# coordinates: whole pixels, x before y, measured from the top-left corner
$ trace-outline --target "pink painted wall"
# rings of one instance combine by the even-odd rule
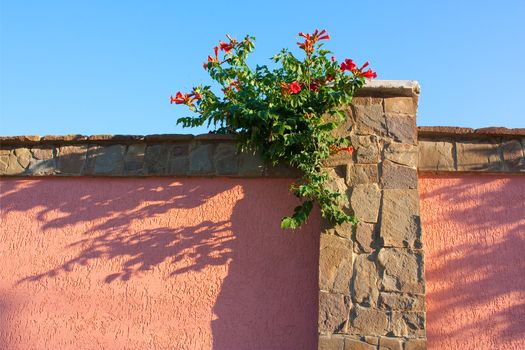
[[[525,176],[455,175],[451,176],[422,177],[419,181],[422,220],[424,236],[427,286],[427,326],[428,348],[437,350],[456,349],[496,350],[525,349]]]
[[[284,232],[279,229],[279,219],[296,205],[295,198],[287,194],[289,180],[266,179],[189,179],[145,178],[141,179],[45,178],[41,179],[3,179],[0,183],[1,226],[0,233],[0,349],[7,349],[256,349],[317,349],[317,338],[319,214],[313,215],[308,226],[299,232]]]

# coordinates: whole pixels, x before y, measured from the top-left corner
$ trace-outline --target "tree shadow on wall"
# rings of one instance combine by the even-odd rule
[[[431,269],[427,261],[426,275],[428,280],[436,284],[436,291],[427,293],[427,298],[437,305],[440,309],[432,309],[427,315],[428,324],[442,324],[456,309],[469,310],[478,316],[471,316],[467,324],[452,330],[440,329],[438,334],[435,327],[429,327],[427,333],[429,340],[451,337],[469,339],[476,339],[480,331],[497,334],[500,345],[525,338],[525,225],[525,178],[511,177],[505,180],[502,185],[490,187],[490,183],[500,180],[500,176],[463,175],[451,186],[422,194],[422,201],[436,199],[441,203],[450,203],[454,210],[427,208],[447,214],[438,218],[440,222],[427,222],[427,224],[443,228],[442,235],[448,235],[446,222],[458,222],[470,229],[462,234],[466,234],[469,242],[446,247],[432,256],[440,264],[440,268]],[[452,288],[443,288],[440,282],[444,280],[457,281]],[[506,230],[495,239],[493,232],[499,228]],[[433,241],[441,239],[434,236]],[[458,177],[451,176],[452,181]],[[512,306],[507,305],[511,299]]]
[[[235,180],[219,179],[212,181],[200,179],[185,179],[177,181],[168,178],[120,179],[104,178],[104,190],[93,191],[103,182],[99,179],[53,178],[40,179],[12,179],[3,182],[0,200],[2,211],[35,212],[44,234],[76,225],[82,227],[84,238],[64,248],[80,252],[55,268],[24,278],[17,283],[30,283],[71,271],[77,266],[93,264],[98,260],[113,260],[119,263],[119,271],[105,276],[105,282],[127,281],[166,262],[179,266],[170,276],[201,270],[209,266],[228,266],[228,272],[213,308],[215,318],[212,322],[213,349],[313,349],[317,347],[317,282],[319,235],[319,213],[313,213],[310,225],[299,232],[284,232],[279,229],[280,216],[292,210],[295,200],[282,198],[287,192],[289,180]],[[198,222],[199,218],[184,218],[181,222],[188,223],[181,227],[167,226],[163,222],[146,229],[132,225],[138,221],[151,220],[167,215],[174,208],[208,210],[217,210],[207,203],[216,196],[237,186],[242,181],[242,198],[234,203],[232,215],[228,220],[212,220]]]

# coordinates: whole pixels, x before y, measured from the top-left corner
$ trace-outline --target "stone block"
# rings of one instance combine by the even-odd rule
[[[29,163],[27,171],[33,175],[50,175],[56,173],[56,159],[53,157],[54,153],[54,149],[51,147],[47,147],[43,148],[32,148],[31,150],[32,158]],[[18,152],[15,150],[15,154]]]
[[[109,146],[99,146],[95,155],[94,156],[94,174],[99,175],[122,175],[124,168],[124,156],[126,148],[124,145],[111,145]]]
[[[503,169],[506,171],[525,171],[525,156],[522,147],[521,143],[517,140],[509,140],[511,141],[504,142],[501,146],[503,158]]]
[[[393,291],[417,294],[423,294],[425,290],[424,283],[424,276],[423,257],[422,252],[407,249],[389,248],[382,248],[378,255],[378,261],[382,271],[381,282],[385,291]]]
[[[237,145],[233,143],[222,143],[216,146],[213,158],[215,169],[217,175],[237,175],[239,168],[238,164],[237,149]]]
[[[351,195],[351,206],[356,216],[359,221],[374,223],[377,222],[381,196],[381,192],[377,184],[365,184],[361,185],[357,185],[353,187]]]
[[[370,253],[374,251],[377,245],[378,232],[376,224],[365,223],[360,221],[356,226],[355,231],[355,251]]]
[[[495,143],[465,142],[456,142],[457,161],[458,171],[496,171],[500,170],[502,166],[502,162],[498,151],[499,145]]]
[[[213,150],[213,144],[197,144],[190,150],[189,157],[189,175],[211,175],[213,172],[213,162],[212,158]]]
[[[391,329],[392,333],[396,336],[413,338],[424,337],[425,335],[425,312],[392,312],[391,319]]]
[[[385,118],[387,126],[387,136],[399,142],[407,144],[416,145],[417,141],[417,133],[416,120],[415,116],[405,115],[387,114]]]
[[[379,163],[380,155],[377,136],[373,135],[363,136],[359,136],[355,135],[351,137],[351,142],[354,149],[356,155],[356,159],[357,163],[368,164],[374,164]]]
[[[393,292],[395,293],[385,292],[381,292],[379,298],[379,307],[390,310],[399,311],[425,311],[425,299],[424,295],[418,295]]]
[[[383,245],[389,247],[410,247],[421,248],[421,226],[419,212],[419,195],[417,189],[408,189],[404,190],[394,189],[385,189],[383,192],[383,202],[382,209],[380,235]]]
[[[389,318],[387,314],[384,310],[374,309],[376,308],[362,307],[357,305],[352,309],[351,326],[350,332],[354,333],[370,335],[384,335],[388,334]]]
[[[418,184],[417,171],[415,168],[399,165],[388,160],[384,160],[382,164],[381,184],[383,188],[388,189],[416,189]]]
[[[351,163],[347,165],[346,176],[346,184],[349,186],[354,186],[360,184],[379,183],[378,172],[378,168],[377,164],[361,164]]]
[[[57,167],[60,174],[65,175],[79,175],[83,174],[84,169],[86,162],[87,152],[88,148],[87,145],[81,145],[77,146],[62,146],[58,148],[57,153]]]
[[[386,337],[380,337],[379,340],[379,350],[403,350],[403,339],[398,338]]]
[[[239,170],[238,172],[239,176],[248,177],[258,177],[262,175],[265,169],[265,165],[260,152],[253,152],[255,153],[247,152],[241,152],[238,157],[239,157]]]
[[[427,348],[426,339],[408,339],[406,343],[405,344],[405,350],[426,350]]]
[[[334,235],[326,234],[322,234],[320,240],[319,273],[319,289],[337,292],[348,295],[350,290],[350,283],[352,276],[352,263],[353,259],[352,242],[346,239],[338,237]]]
[[[190,145],[183,143],[181,144],[177,144],[173,145],[170,151],[170,154],[168,168],[168,174],[173,176],[184,176],[188,174],[189,170],[189,151]]]
[[[145,163],[146,143],[140,143],[138,144],[132,144],[127,147],[126,153],[124,157],[124,170],[126,174],[141,175],[145,173],[144,167]]]
[[[2,171],[1,174],[4,175],[19,175],[23,174],[30,162],[25,160],[31,159],[31,155],[28,149],[22,148],[13,150],[2,150],[0,157],[0,166]]]
[[[384,158],[393,162],[399,164],[415,168],[417,168],[418,164],[418,148],[417,146],[401,143],[394,142],[390,142],[385,144],[384,149]]]
[[[356,257],[354,265],[354,277],[352,283],[353,297],[356,302],[360,304],[365,304],[371,306],[376,306],[378,297],[379,296],[378,281],[379,275],[375,263],[370,255],[362,254]]]
[[[369,343],[363,340],[352,338],[346,337],[345,340],[345,345],[344,350],[375,350],[377,349],[376,345],[372,344]]]
[[[382,99],[378,98],[354,98],[352,106],[352,112],[355,122],[355,126],[354,130],[357,134],[366,135],[378,135],[383,136],[387,135],[387,124],[383,110]]]
[[[337,294],[323,291],[320,291],[319,296],[319,315],[318,328],[321,333],[325,331],[333,333],[343,331],[346,327],[349,315],[349,299],[341,294]]]
[[[171,145],[167,144],[153,144],[151,145],[147,145],[146,149],[145,149],[144,164],[146,174],[151,175],[167,175],[169,168],[169,160],[171,149]]]
[[[318,350],[344,350],[344,339],[342,336],[334,335],[330,335],[326,336],[320,335],[319,337]]]
[[[416,115],[417,107],[417,102],[414,98],[410,97],[390,97],[384,99],[384,109],[386,114],[390,113],[405,114]]]
[[[419,141],[418,144],[419,152],[418,169],[424,171],[455,171],[453,150],[454,146],[452,142],[440,141]]]

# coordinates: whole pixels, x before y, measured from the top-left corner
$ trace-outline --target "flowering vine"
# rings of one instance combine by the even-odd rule
[[[346,197],[327,186],[328,175],[322,163],[331,155],[341,152],[352,153],[353,149],[348,139],[333,136],[332,131],[346,118],[340,106],[350,104],[355,91],[365,84],[366,79],[376,78],[377,74],[365,63],[359,68],[349,57],[339,64],[331,52],[323,48],[323,43],[331,38],[325,30],[316,30],[312,33],[298,33],[302,40],[296,44],[304,53],[303,59],[299,59],[287,49],[282,49],[272,60],[280,66],[271,70],[265,65],[252,68],[245,61],[254,48],[255,37],[247,36],[239,42],[227,34],[227,42],[219,41],[219,45],[214,47],[214,54],[207,57],[202,66],[222,88],[220,95],[214,92],[211,86],[198,86],[188,93],[177,92],[170,102],[185,105],[195,112],[194,116],[179,118],[177,122],[186,127],[193,127],[205,124],[216,127],[215,133],[236,134],[242,152],[260,150],[264,160],[274,165],[286,163],[302,171],[302,177],[293,184],[290,190],[302,201],[291,216],[284,217],[281,222],[281,228],[297,228],[307,220],[315,201],[319,205],[322,216],[337,224],[357,221],[342,208]]]

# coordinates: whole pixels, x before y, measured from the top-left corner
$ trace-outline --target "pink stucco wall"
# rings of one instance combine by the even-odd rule
[[[427,326],[428,346],[430,350],[462,349],[493,350],[525,349],[525,176],[458,175],[450,176],[422,177],[419,181],[422,220],[424,236],[427,286]]]
[[[0,349],[7,349],[259,349],[317,349],[318,261],[319,215],[313,215],[308,226],[298,233],[279,230],[279,217],[291,212],[297,201],[287,192],[290,181],[274,179],[211,179],[123,178],[119,179],[75,178],[44,178],[40,179],[2,179],[0,195],[1,215],[0,244]]]

